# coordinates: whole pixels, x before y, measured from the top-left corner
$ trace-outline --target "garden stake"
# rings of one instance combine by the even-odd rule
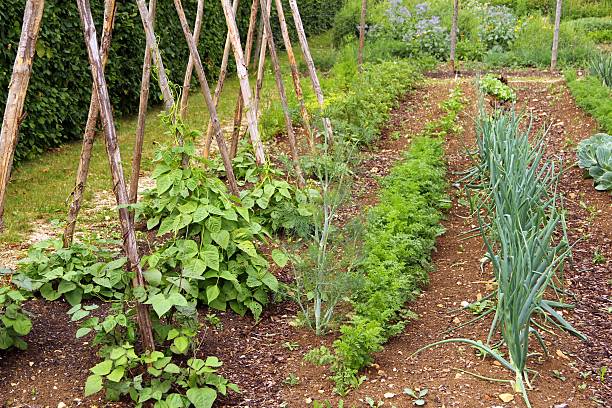
[[[133,283],[134,287],[145,286],[145,282],[140,264],[134,228],[128,209],[124,206],[128,204],[128,195],[121,162],[121,158],[109,96],[97,42],[96,31],[90,9],[89,0],[76,0],[79,10],[83,27],[83,31],[94,84],[100,108],[100,114],[106,141],[106,148],[108,155],[113,182],[113,189],[118,206],[119,218],[122,231],[124,249],[129,260],[130,268],[134,273]],[[144,348],[150,352],[155,348],[150,317],[147,305],[137,302],[137,318]]]
[[[450,69],[451,73],[455,73],[456,51],[457,36],[458,22],[459,0],[454,0],[453,5],[453,10],[451,30],[450,39]]]
[[[0,233],[4,228],[4,222],[3,217],[6,194],[10,177],[15,148],[17,144],[24,103],[30,78],[32,65],[41,21],[44,9],[44,0],[28,0],[25,7],[21,34],[6,101],[2,127],[0,131]]]
[[[360,73],[362,72],[363,58],[363,52],[365,40],[365,30],[367,7],[367,0],[362,0],[360,22],[359,36],[358,59],[358,72]]]
[[[560,29],[560,22],[562,10],[562,0],[557,0],[556,2],[555,23],[554,30],[552,47],[551,56],[551,63],[550,70],[551,72],[556,69],[558,54],[559,33]]]
[[[228,0],[221,0],[229,32],[237,68],[237,72],[240,83],[247,120],[248,127],[254,151],[257,165],[261,165],[265,163],[265,156],[262,143],[259,134],[257,123],[257,118],[253,106],[252,94],[249,82],[247,68],[245,64],[245,60],[236,23],[235,16]]]
[[[229,55],[231,48],[230,35],[228,30],[220,69],[220,72],[213,97],[213,102],[216,108],[217,107],[227,74]],[[213,133],[213,129],[211,121],[209,121],[205,135],[205,144],[203,156],[207,159],[209,156]],[[233,0],[232,9],[235,16],[239,5],[239,0]]]
[[[180,0],[174,0],[175,7],[177,11],[184,34],[189,47],[190,53],[193,58],[202,93],[204,96],[214,130],[220,154],[224,164],[229,190],[235,196],[239,196],[238,187],[233,170],[231,160],[229,157],[226,145],[224,140],[215,105],[212,98],[200,56],[195,43],[194,38],[191,34],[188,26],[186,17]]]
[[[293,162],[299,187],[302,188],[305,186],[305,182],[300,165],[295,136],[292,121],[282,77],[281,70],[270,23],[269,15],[263,13],[264,30],[268,34],[263,36],[267,39],[276,83],[280,98],[285,120],[290,147]],[[260,0],[262,9],[265,5],[265,0]],[[268,0],[268,4],[270,4],[272,0]]]
[[[293,50],[283,9],[282,0],[275,0],[276,8],[286,52],[291,71],[292,79],[297,100],[300,106],[300,111],[303,122],[303,128],[306,130],[308,143],[310,147],[311,152],[314,152],[314,139],[311,126],[309,113],[306,108],[302,89],[300,81],[300,75]]]
[[[233,159],[236,155],[240,136],[243,108],[243,103],[241,91],[238,91],[237,100],[234,115],[233,128],[230,151],[230,157]],[[259,3],[257,0],[253,0],[252,4],[246,41],[245,58],[245,62],[249,67],[251,64],[251,56],[255,30]]]
[[[260,36],[261,42],[259,46],[259,50],[258,65],[256,81],[255,94],[254,109],[257,116],[259,115],[259,104],[261,95],[261,91],[263,84],[263,80],[265,72],[265,58],[267,50],[267,33],[265,29],[264,29],[261,38]],[[265,13],[263,12],[264,8],[262,6],[261,24],[262,28],[266,28],[265,27],[264,20],[264,14],[266,14],[269,20],[271,9],[271,4],[272,0],[267,0],[265,9]]]
[[[96,128],[100,110],[94,86],[92,84],[92,90],[88,115],[83,140],[75,186],[71,195],[72,199],[68,214],[63,236],[63,244],[64,248],[68,248],[72,243],[76,222],[81,206],[88,175],[92,150],[96,134]],[[100,57],[103,70],[107,62],[110,46],[117,7],[116,0],[106,0],[103,27],[103,31],[101,37],[101,44]]]
[[[304,58],[308,67],[309,73],[314,91],[322,113],[323,113],[325,107],[323,94],[317,74],[315,65],[311,54],[296,0],[289,0],[289,5],[290,5],[298,37]],[[323,122],[325,130],[328,136],[327,139],[331,145],[333,141],[333,133],[330,119],[326,117],[323,117]]]
[[[180,103],[180,115],[181,119],[184,119],[186,114],[187,108],[193,69],[194,64],[193,59],[190,54],[184,77]],[[194,24],[194,42],[198,45],[203,18],[204,4],[204,0],[198,0],[196,16]]]

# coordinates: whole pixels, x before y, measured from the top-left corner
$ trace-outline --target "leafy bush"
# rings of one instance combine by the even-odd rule
[[[607,134],[597,134],[580,142],[577,149],[578,163],[579,167],[588,171],[589,176],[593,178],[597,190],[612,190],[612,136]]]
[[[197,166],[181,168],[181,160],[185,147],[160,149],[156,157],[157,165],[152,174],[157,187],[146,192],[142,200],[136,207],[136,217],[147,219],[147,229],[157,229],[157,236],[173,235],[169,241],[143,260],[148,269],[149,283],[162,288],[166,294],[179,290],[185,283],[190,281],[188,294],[213,308],[225,310],[228,305],[237,313],[244,315],[248,309],[258,318],[262,311],[262,305],[266,303],[268,290],[277,291],[278,281],[268,270],[268,263],[259,253],[253,242],[262,238],[262,226],[253,220],[251,210],[255,204],[255,200],[246,200],[241,204],[231,197],[222,181]],[[185,149],[193,154],[193,144],[187,143]]]
[[[0,350],[5,350],[14,347],[22,350],[27,348],[27,344],[21,337],[26,335],[32,330],[32,323],[28,315],[23,311],[21,306],[22,302],[26,300],[25,296],[18,290],[4,284],[0,286]]]
[[[612,42],[612,17],[590,17],[588,18],[583,18],[571,21],[570,25],[576,29],[585,32],[587,36],[596,43],[608,43]]]
[[[572,19],[588,17],[604,17],[612,15],[612,5],[600,0],[573,0],[563,2],[562,14],[564,18]],[[555,10],[555,2],[547,0],[480,0],[491,4],[504,5],[510,7],[519,15],[523,15],[530,14],[535,12],[554,16]]]
[[[503,6],[491,6],[486,9],[484,17],[479,30],[479,37],[488,49],[495,47],[500,47],[503,49],[507,49],[516,37],[517,18],[511,12],[511,10]]]
[[[570,70],[565,73],[568,86],[578,105],[592,115],[597,121],[603,131],[609,134],[612,133],[612,91],[607,87],[603,85],[601,79],[594,76],[578,77],[575,71]]]
[[[512,88],[505,84],[493,74],[488,74],[479,79],[479,86],[480,90],[487,94],[495,97],[502,101],[516,101],[516,94]]]
[[[63,297],[72,305],[80,304],[83,298],[97,298],[105,300],[122,299],[124,290],[130,285],[131,275],[124,267],[127,261],[125,257],[116,258],[117,254],[94,244],[84,243],[74,243],[68,248],[63,248],[61,239],[56,239],[39,242],[29,248],[27,257],[20,262],[17,274],[13,276],[12,280],[14,284],[28,291],[39,292],[47,300],[52,301]]]
[[[44,16],[34,58],[33,71],[25,104],[26,116],[22,124],[15,158],[16,162],[34,157],[48,149],[70,140],[81,139],[87,115],[91,89],[91,77],[76,4],[55,0],[45,2]],[[145,42],[141,20],[135,2],[119,2],[106,76],[114,112],[117,116],[133,114],[137,109]],[[157,9],[156,32],[169,78],[176,83],[181,83],[189,53],[172,2],[160,2]],[[25,0],[5,0],[0,11],[0,36],[2,43],[0,50],[0,111],[3,112],[9,82],[20,34]],[[206,73],[209,77],[216,78],[223,51],[226,33],[225,20],[220,2],[210,2],[206,7],[199,47]],[[300,9],[306,32],[312,36],[329,28],[337,8],[337,3],[320,0],[300,1]],[[237,16],[239,31],[245,35],[250,12],[250,3],[241,2]],[[95,21],[102,22],[103,0],[92,0],[92,9]],[[183,2],[190,22],[195,18],[196,0]],[[153,79],[150,101],[155,104],[158,100],[159,89]],[[276,38],[280,38],[278,19],[273,18]],[[288,25],[293,28],[293,18],[287,18]]]

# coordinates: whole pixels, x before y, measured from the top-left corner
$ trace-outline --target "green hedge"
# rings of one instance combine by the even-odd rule
[[[51,147],[57,146],[64,142],[80,138],[87,115],[91,90],[91,80],[76,3],[57,0],[47,0],[29,89],[25,107],[26,117],[22,125],[15,158],[16,162],[34,157]],[[142,64],[145,42],[140,18],[135,1],[119,1],[107,75],[115,116],[129,115],[137,111]],[[156,31],[170,79],[175,82],[182,83],[188,52],[172,1],[159,1],[158,7]],[[25,0],[4,0],[0,12],[0,73],[0,111],[4,111],[7,91],[20,33]],[[225,20],[220,2],[206,1],[205,14],[200,41],[200,50],[208,76],[214,77],[222,56],[226,30]],[[316,34],[328,28],[333,20],[334,7],[328,2],[320,0],[300,1],[305,28],[309,34]],[[251,3],[243,0],[238,11],[238,21],[240,32],[246,34]],[[102,23],[103,0],[91,0],[95,22]],[[183,0],[187,16],[192,20],[195,16],[197,0]],[[160,91],[154,83],[151,100],[153,104]],[[289,13],[288,23],[293,27]]]

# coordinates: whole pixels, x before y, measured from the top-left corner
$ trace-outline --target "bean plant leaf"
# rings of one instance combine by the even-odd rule
[[[212,389],[207,387],[205,388],[191,388],[186,392],[187,397],[192,404],[197,408],[211,408],[213,404],[217,397],[217,393]]]
[[[214,241],[223,249],[227,249],[230,239],[230,235],[228,231],[226,230],[222,230],[216,233],[211,233],[211,236]]]
[[[100,376],[104,376],[109,374],[111,371],[113,365],[113,361],[111,360],[104,360],[93,367],[89,370],[94,374]]]
[[[274,249],[271,255],[274,262],[281,268],[286,266],[288,262],[288,257],[284,251],[278,249]]]
[[[98,392],[103,389],[102,377],[98,375],[92,375],[87,378],[85,386],[85,397],[87,397],[97,393]]]
[[[209,286],[206,290],[206,292],[208,303],[209,303],[213,301],[218,297],[220,293],[220,288],[216,285],[211,285],[213,286]]]

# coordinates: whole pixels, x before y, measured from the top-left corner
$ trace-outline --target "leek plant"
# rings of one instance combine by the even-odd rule
[[[449,339],[429,345],[417,352],[438,344],[453,342],[466,342],[491,355],[515,373],[514,388],[523,394],[526,404],[530,407],[526,389],[530,386],[527,364],[530,335],[535,338],[547,355],[547,349],[539,331],[550,331],[533,317],[537,314],[545,320],[584,339],[554,308],[570,308],[569,304],[543,299],[550,287],[558,297],[561,291],[555,281],[571,251],[567,238],[562,202],[557,190],[561,169],[553,160],[545,157],[545,131],[533,135],[532,122],[522,128],[522,117],[513,110],[487,115],[482,109],[477,124],[477,143],[476,164],[469,174],[468,192],[477,191],[474,210],[478,220],[478,230],[484,241],[497,285],[495,315],[485,344],[466,339]],[[507,347],[509,360],[503,358],[497,350],[502,344]],[[490,344],[498,330],[501,334],[501,342],[496,346]]]

